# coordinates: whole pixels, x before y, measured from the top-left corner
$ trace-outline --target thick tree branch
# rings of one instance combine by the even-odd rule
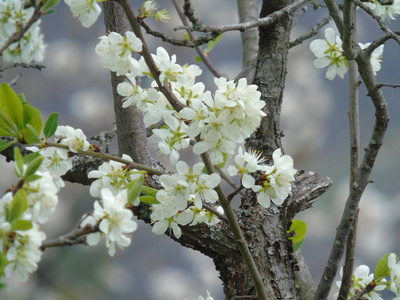
[[[360,51],[359,55],[355,59],[359,69],[360,75],[364,82],[375,109],[375,122],[373,130],[361,164],[357,171],[356,177],[349,196],[346,203],[340,224],[337,230],[336,235],[328,261],[327,265],[322,276],[315,295],[314,300],[326,299],[333,283],[338,267],[344,251],[345,245],[358,208],[358,204],[365,189],[370,180],[369,178],[379,151],[383,142],[383,138],[388,127],[389,117],[386,101],[380,89],[377,89],[378,84],[375,78],[370,62],[370,58],[364,51]]]

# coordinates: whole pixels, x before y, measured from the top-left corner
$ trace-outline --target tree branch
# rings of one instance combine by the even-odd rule
[[[195,47],[196,51],[204,63],[213,75],[218,78],[222,76],[221,75],[212,63],[209,58],[203,50],[201,46],[197,46]],[[182,22],[185,26],[190,26],[189,22],[184,13],[184,12],[177,2],[177,0],[173,0],[173,3]],[[189,36],[192,41],[196,40],[196,38],[194,34],[191,30],[188,29],[186,30]]]
[[[289,48],[295,47],[296,46],[302,43],[308,39],[316,35],[322,27],[329,23],[331,19],[331,16],[327,16],[324,18],[313,27],[312,27],[310,31],[303,35],[297,38],[294,41],[290,42]]]
[[[280,10],[274,12],[267,16],[257,20],[243,23],[227,25],[215,26],[211,26],[205,25],[189,27],[185,26],[180,26],[175,28],[176,30],[183,29],[189,29],[194,31],[203,32],[211,32],[220,34],[224,32],[231,31],[240,31],[242,32],[254,27],[265,26],[270,25],[275,22],[280,18],[285,15],[290,14],[302,6],[311,1],[312,0],[299,0],[292,4],[287,6]]]

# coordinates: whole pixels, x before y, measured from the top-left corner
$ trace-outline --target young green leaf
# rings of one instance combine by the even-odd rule
[[[21,153],[18,147],[14,147],[14,155],[15,169],[16,175],[17,177],[21,177],[23,176],[24,168],[23,158]]]
[[[214,40],[209,42],[206,50],[207,53],[210,53],[219,41],[222,38],[223,34],[221,34]]]
[[[9,118],[13,123],[17,125],[18,128],[22,128],[23,120],[23,110],[21,101],[17,95],[9,85],[3,82],[0,87],[0,108]]]
[[[44,158],[43,156],[40,156],[36,158],[28,165],[24,175],[24,177],[28,177],[34,175],[35,173],[39,168]]]
[[[2,129],[6,134],[2,134],[2,136],[18,136],[19,131],[20,132],[17,127],[6,113],[0,109],[0,126]]]
[[[41,131],[43,127],[43,122],[40,111],[36,108],[30,105],[29,103],[25,102],[23,105],[24,121],[24,125],[29,124],[35,129],[38,136],[40,136]]]
[[[33,153],[29,153],[29,154],[24,156],[23,159],[24,164],[28,164],[38,157],[42,155],[38,152],[31,152]]]
[[[150,204],[160,204],[160,203],[155,197],[149,196],[143,196],[139,197],[140,198],[138,199],[142,202]]]
[[[47,13],[47,9],[48,10],[57,5],[58,5],[59,1],[60,0],[47,0],[43,6],[42,5],[41,11]]]
[[[8,142],[6,141],[0,140],[0,152],[6,149],[10,146],[17,142],[17,140],[13,140]]]
[[[375,269],[374,276],[374,278],[378,279],[379,278],[383,278],[390,275],[390,270],[388,266],[388,258],[391,253],[388,253],[382,257],[379,261]]]
[[[292,224],[289,231],[287,232],[292,232],[292,231],[296,232],[294,237],[289,237],[293,242],[295,252],[299,250],[305,238],[307,230],[307,224],[303,221],[299,219],[294,219],[296,220],[292,220]]]
[[[18,220],[14,220],[11,224],[11,231],[15,231],[17,230],[24,231],[32,229],[33,226],[31,222],[27,220],[17,219]]]
[[[142,192],[149,196],[156,197],[156,195],[158,191],[158,190],[145,186],[142,187]]]
[[[134,180],[129,184],[128,189],[128,203],[130,204],[134,202],[138,197],[140,194],[142,190],[144,180],[144,176],[140,176],[138,179]]]
[[[54,135],[58,126],[58,118],[59,114],[57,113],[52,113],[49,117],[44,127],[43,132],[45,136],[46,141],[47,140]]]
[[[24,183],[32,182],[37,180],[41,178],[42,176],[34,174],[33,175],[25,176],[24,179]]]
[[[195,56],[195,60],[198,62],[202,62],[203,61],[201,57],[199,56]]]
[[[26,143],[30,144],[41,143],[40,137],[33,126],[29,124],[28,123],[24,129],[23,128],[24,139],[26,142]]]
[[[11,202],[10,209],[9,220],[8,220],[10,223],[17,219],[21,217],[28,207],[28,204],[26,192],[20,188],[14,196],[12,201]]]

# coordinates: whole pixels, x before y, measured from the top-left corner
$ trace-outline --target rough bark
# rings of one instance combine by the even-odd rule
[[[264,110],[268,115],[263,119],[260,127],[257,131],[247,142],[247,146],[261,151],[266,155],[271,155],[274,150],[282,147],[281,142],[280,117],[282,98],[285,83],[288,49],[291,26],[291,17],[288,15],[281,18],[276,22],[268,26],[263,26],[259,28],[259,50],[255,77],[253,83],[257,85],[262,94],[262,98],[266,103]],[[262,7],[260,17],[264,17],[294,2],[290,0],[280,1],[282,0],[264,0]]]
[[[137,108],[133,106],[126,108],[122,108],[122,98],[117,92],[117,85],[124,80],[124,76],[116,76],[116,73],[111,72],[111,83],[113,94],[115,118],[116,118],[117,132],[119,151],[120,155],[125,154],[129,155],[134,161],[145,165],[150,166],[152,161],[148,147],[146,129],[143,122],[143,115]],[[106,28],[106,32],[114,31],[124,35],[126,31],[131,30],[129,23],[126,18],[123,10],[118,3],[110,2],[104,2],[104,15]]]

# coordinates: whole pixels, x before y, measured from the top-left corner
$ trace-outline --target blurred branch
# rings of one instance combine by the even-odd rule
[[[48,248],[57,247],[70,246],[80,244],[84,244],[86,241],[86,235],[92,233],[98,232],[99,228],[98,227],[94,227],[88,224],[85,226],[81,228],[80,225],[82,221],[83,220],[80,220],[74,229],[70,232],[57,238],[47,242],[44,242],[40,248],[43,251]]]
[[[310,31],[303,35],[297,38],[294,41],[290,42],[289,48],[295,47],[296,46],[302,43],[308,39],[316,35],[322,27],[329,23],[330,19],[331,21],[331,16],[327,16],[324,18],[313,27],[312,27]]]
[[[221,75],[212,63],[209,58],[207,54],[203,51],[202,47],[198,46],[195,47],[196,51],[204,63],[213,75],[218,78],[222,76]],[[189,22],[184,12],[177,2],[177,0],[173,0],[173,3],[180,18],[182,22],[185,26],[190,26]],[[196,40],[196,38],[194,34],[191,30],[188,29],[186,30],[190,38],[190,40]]]
[[[258,31],[256,28],[252,28],[241,33],[242,47],[242,59],[243,69],[249,68],[253,65],[256,60],[258,51]],[[257,0],[237,0],[238,11],[239,17],[239,22],[243,23],[251,21],[256,21],[259,14],[257,4]]]
[[[185,40],[174,39],[169,37],[163,33],[158,31],[153,30],[150,26],[141,19],[138,19],[139,24],[146,30],[146,33],[151,35],[155,37],[161,38],[162,41],[169,43],[173,45],[187,47],[197,47],[204,44],[208,43],[210,41],[215,40],[215,38],[219,35],[214,33],[213,33],[197,38],[189,40],[183,39]]]
[[[203,25],[201,21],[195,19],[194,21],[191,20],[187,12],[185,13],[189,18],[192,23],[194,23],[192,27],[182,26],[176,27],[176,30],[183,29],[187,30],[187,29],[200,32],[211,32],[220,34],[227,31],[240,31],[242,32],[254,27],[262,26],[266,26],[271,24],[275,22],[280,18],[285,15],[290,14],[302,6],[311,1],[312,0],[299,0],[294,3],[280,10],[276,11],[265,17],[257,20],[243,23],[227,25],[215,26]]]

